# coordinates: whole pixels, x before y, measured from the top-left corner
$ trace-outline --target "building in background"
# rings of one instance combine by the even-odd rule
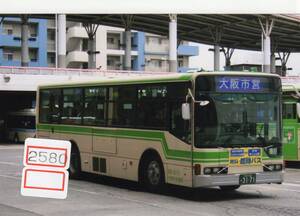
[[[135,31],[132,31],[132,43],[131,60],[132,70],[145,71],[169,71],[168,56],[169,43],[167,37]],[[36,19],[29,19],[29,49],[30,61],[29,66],[46,67],[56,67],[56,24],[55,20]],[[105,26],[99,26],[96,35],[96,67],[105,70],[122,70],[124,67],[125,45],[124,41],[125,37],[124,29]],[[5,66],[21,66],[21,19],[17,18],[5,18],[0,27],[0,65]],[[67,22],[66,37],[67,42],[66,47],[67,52],[66,57],[66,68],[88,68],[88,37],[85,29],[81,23],[73,22]],[[189,57],[198,55],[198,46],[190,46],[188,42],[181,42],[178,47],[178,72],[184,72],[189,70]]]
[[[0,66],[21,66],[21,18],[5,18],[3,22],[0,27]],[[48,66],[47,61],[47,20],[41,19],[29,19],[29,33],[28,37],[29,39],[28,43],[29,49],[29,60],[30,58],[29,66],[38,67],[44,67]]]
[[[167,37],[142,32],[132,31],[131,45],[132,43],[131,60],[132,70],[145,71],[169,71],[168,56],[169,43]],[[124,29],[105,26],[99,26],[96,35],[96,50],[99,54],[96,54],[96,67],[106,70],[122,70],[124,66],[125,46],[124,40],[125,36]],[[87,68],[88,61],[88,57],[87,53],[88,49],[88,37],[84,28],[80,23],[75,23],[67,22],[67,67],[74,68]],[[178,72],[184,72],[189,70],[189,56],[197,56],[199,53],[197,46],[190,46],[188,42],[181,42],[178,48]]]

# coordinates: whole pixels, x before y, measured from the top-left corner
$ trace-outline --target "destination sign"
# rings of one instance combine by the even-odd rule
[[[265,85],[268,83],[263,82],[266,80],[259,77],[239,77],[225,76],[223,77],[216,77],[216,91],[219,92],[262,92],[266,89]]]

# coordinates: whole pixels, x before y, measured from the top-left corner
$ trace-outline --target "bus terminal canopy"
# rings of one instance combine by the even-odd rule
[[[290,15],[258,14],[182,14],[177,14],[177,31],[178,41],[183,40],[213,45],[217,44],[224,47],[260,51],[262,38],[263,29],[271,29],[270,33],[272,50],[276,52],[300,52],[300,17]],[[170,18],[170,14],[67,14],[67,20],[85,23],[105,25],[131,29],[161,35],[168,35]],[[54,15],[47,14],[43,15],[34,14],[30,17],[50,18],[53,19]]]

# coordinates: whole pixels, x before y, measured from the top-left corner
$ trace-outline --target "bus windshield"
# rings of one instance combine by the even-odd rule
[[[205,100],[210,102],[205,107],[195,103],[195,146],[200,148],[231,147],[243,147],[258,146],[265,147],[271,145],[279,145],[281,141],[280,122],[280,110],[279,103],[280,95],[276,92],[262,92],[258,93],[246,92],[238,92],[198,91],[196,93],[198,100]]]

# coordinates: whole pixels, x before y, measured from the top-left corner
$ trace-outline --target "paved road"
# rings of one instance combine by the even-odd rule
[[[20,191],[22,163],[23,145],[0,145],[0,216],[26,216],[47,215],[51,216],[62,215],[80,216],[101,215],[170,215],[174,216],[181,215],[216,215],[221,216],[226,215],[230,216],[243,215],[266,215],[274,216],[285,215],[300,216],[300,168],[287,169],[285,181],[282,185],[259,185],[243,186],[236,192],[228,193],[215,189],[189,190],[170,186],[166,191],[161,194],[153,194],[145,192],[135,183],[108,178],[102,179],[96,176],[89,175],[85,176],[83,180],[70,180],[69,186],[68,196],[66,200],[26,197],[20,196]]]

